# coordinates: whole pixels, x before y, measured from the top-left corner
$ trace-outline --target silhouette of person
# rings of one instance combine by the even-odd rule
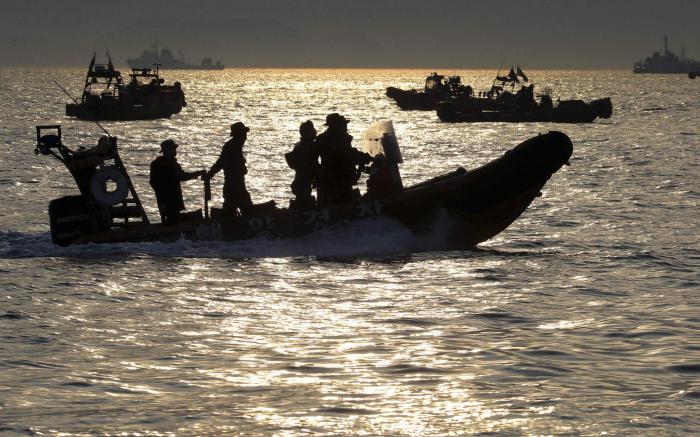
[[[399,177],[397,178],[398,173],[392,172],[392,166],[388,161],[384,154],[380,153],[375,156],[371,165],[368,169],[368,177],[366,182],[367,188],[366,196],[371,197],[376,197],[396,193],[402,189],[402,185]]]
[[[181,182],[190,180],[205,175],[205,170],[193,172],[185,172],[177,161],[177,151],[178,145],[173,139],[169,139],[162,142],[160,146],[162,155],[153,160],[150,165],[150,177],[149,182],[155,193],[160,214],[163,223],[175,223],[179,221],[183,218],[181,213],[185,208],[181,186]],[[201,216],[201,211],[195,211],[193,216]],[[190,218],[190,213],[188,213],[186,218]]]
[[[315,142],[317,131],[311,121],[305,121],[299,126],[300,141],[296,143],[292,151],[285,154],[285,158],[290,168],[295,169],[295,176],[291,186],[295,199],[290,203],[290,207],[298,209],[310,209],[314,207],[316,202],[311,190],[318,178],[319,168],[318,157],[315,146]]]
[[[373,161],[371,156],[352,147],[352,137],[348,133],[347,129],[348,119],[337,113],[331,113],[326,118],[327,130],[319,135],[316,140],[316,148],[320,158],[320,177],[318,189],[318,204],[323,205],[346,202],[359,197],[359,190],[354,190],[353,186],[357,184],[360,174],[357,166],[363,165]]]
[[[224,144],[220,155],[218,159],[207,173],[202,177],[205,179],[210,179],[223,169],[224,173],[224,182],[223,193],[224,201],[222,211],[225,214],[235,215],[239,209],[240,214],[245,214],[250,211],[253,205],[250,195],[245,186],[245,176],[247,173],[246,161],[242,149],[250,129],[241,122],[236,122],[231,125],[231,139]]]
[[[534,85],[531,85],[527,87],[523,87],[516,93],[518,109],[523,110],[531,110],[536,108],[537,106],[536,102],[534,98]]]
[[[543,110],[552,110],[553,108],[553,103],[552,99],[549,95],[545,94],[541,96],[541,101],[539,107]]]

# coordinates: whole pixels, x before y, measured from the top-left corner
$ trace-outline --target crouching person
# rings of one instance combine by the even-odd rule
[[[169,138],[161,143],[161,155],[150,163],[150,184],[155,193],[162,222],[166,224],[202,218],[201,210],[186,213],[182,213],[185,209],[181,186],[181,182],[191,180],[205,175],[206,171],[185,172],[177,161],[177,150],[178,144]]]

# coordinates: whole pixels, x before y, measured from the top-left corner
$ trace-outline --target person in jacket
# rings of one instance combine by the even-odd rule
[[[295,176],[291,186],[292,191],[295,197],[290,203],[290,207],[298,209],[311,209],[315,207],[316,202],[311,190],[317,181],[319,173],[319,166],[315,143],[317,131],[311,121],[305,121],[299,126],[300,141],[296,143],[292,151],[284,155],[290,168],[295,169]]]
[[[224,170],[224,179],[223,196],[224,200],[222,212],[229,215],[245,214],[251,211],[253,205],[250,195],[245,186],[245,176],[247,173],[246,161],[242,150],[247,138],[247,133],[251,130],[241,122],[236,122],[231,125],[230,139],[223,145],[221,153],[219,157],[208,172],[203,177],[203,179],[210,179],[220,171]]]
[[[320,160],[320,175],[318,189],[318,204],[323,205],[346,202],[359,197],[359,190],[352,188],[357,184],[361,171],[361,167],[373,160],[371,156],[356,149],[351,145],[352,137],[348,133],[347,127],[349,120],[337,113],[331,113],[326,118],[327,129],[316,138],[316,147]]]
[[[162,155],[153,160],[150,165],[150,177],[149,182],[155,193],[160,214],[163,223],[175,223],[186,217],[190,218],[188,213],[183,216],[182,212],[185,208],[181,186],[181,182],[190,180],[205,175],[205,170],[193,172],[185,172],[177,160],[177,149],[179,145],[173,139],[169,139],[162,142],[160,146]],[[197,211],[194,215],[201,216],[201,211]]]

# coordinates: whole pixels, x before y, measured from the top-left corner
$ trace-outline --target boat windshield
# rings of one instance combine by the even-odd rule
[[[426,78],[425,87],[425,92],[439,90],[444,84],[444,76],[435,73]]]
[[[388,159],[392,162],[400,163],[403,162],[401,153],[395,133],[392,121],[378,122],[370,126],[362,135],[362,150],[374,157],[379,154],[383,154]]]
[[[151,85],[161,84],[162,82],[157,72],[153,72],[149,69],[132,69],[132,73],[130,75],[131,79],[130,84],[136,85],[136,84],[140,85],[153,84]]]

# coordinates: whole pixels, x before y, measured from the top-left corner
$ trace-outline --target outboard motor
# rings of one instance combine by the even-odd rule
[[[98,231],[98,220],[95,216],[94,211],[90,209],[89,205],[84,196],[66,196],[50,201],[48,210],[49,214],[52,242],[61,246],[66,246],[76,239],[83,235],[92,233]]]
[[[401,153],[392,123],[389,121],[375,124],[368,129],[363,136],[363,150],[373,157],[373,162],[368,170],[369,176],[367,182],[367,195],[372,196],[380,196],[395,193],[403,189],[402,181],[398,164],[403,162]]]
[[[131,224],[148,223],[148,219],[137,196],[117,151],[115,138],[103,136],[95,147],[73,151],[67,148],[62,142],[60,125],[37,126],[37,143],[34,154],[49,155],[64,164],[76,181],[80,195],[66,196],[50,201],[49,212],[52,240],[55,244],[67,246],[83,235],[103,231],[107,231],[114,227],[124,227],[129,225],[129,219],[141,219],[136,221],[132,220]],[[54,132],[45,135],[46,130]]]
[[[607,98],[598,99],[591,101],[590,105],[593,112],[596,116],[602,118],[607,119],[611,117],[613,110],[611,100],[608,96]]]

